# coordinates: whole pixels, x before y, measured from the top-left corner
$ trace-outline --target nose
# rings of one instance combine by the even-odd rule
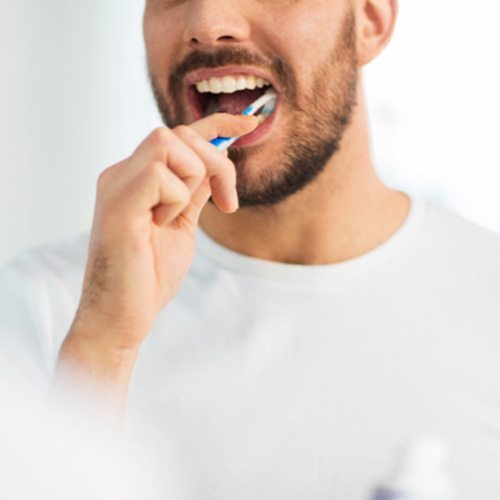
[[[213,47],[241,42],[248,40],[250,33],[250,26],[248,21],[245,17],[244,9],[245,1],[239,2],[232,0],[191,0],[184,36],[185,40],[192,48]]]

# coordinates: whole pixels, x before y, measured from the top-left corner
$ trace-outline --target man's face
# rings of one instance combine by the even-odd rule
[[[235,164],[237,172],[237,188],[241,206],[272,205],[297,192],[315,179],[338,149],[344,131],[349,122],[355,102],[357,82],[354,15],[348,0],[147,0],[144,20],[144,31],[150,77],[156,101],[165,123],[171,127],[192,122],[215,111],[239,113],[264,92],[266,88],[217,94],[203,91],[206,83],[201,83],[201,93],[195,85],[213,77],[214,92],[221,82],[220,76],[234,76],[236,82],[247,87],[253,86],[249,75],[259,75],[272,84],[279,96],[275,111],[261,126],[229,150],[229,156]]]

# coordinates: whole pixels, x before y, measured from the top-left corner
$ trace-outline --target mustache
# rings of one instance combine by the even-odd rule
[[[291,69],[282,59],[277,57],[268,62],[260,56],[250,53],[244,49],[232,47],[226,47],[213,52],[205,52],[200,50],[196,50],[189,53],[186,58],[178,63],[173,67],[168,80],[168,85],[172,96],[180,96],[183,89],[183,82],[186,75],[191,72],[199,69],[214,68],[231,65],[249,65],[261,67],[271,72],[272,76],[280,83],[284,96],[289,99],[294,100],[296,92],[295,78]]]

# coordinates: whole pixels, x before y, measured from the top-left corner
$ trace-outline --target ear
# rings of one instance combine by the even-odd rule
[[[357,5],[356,19],[358,66],[360,67],[366,65],[376,57],[384,48],[390,40],[394,29],[397,16],[398,6],[398,0],[358,0]]]

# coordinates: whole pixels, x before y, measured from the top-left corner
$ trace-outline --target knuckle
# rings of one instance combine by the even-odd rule
[[[116,169],[117,165],[114,165],[103,170],[99,175],[97,181],[97,188],[100,190],[105,189],[109,181],[109,180],[113,175],[115,169]]]
[[[151,134],[150,138],[152,143],[155,144],[164,144],[168,143],[170,136],[171,132],[168,128],[164,127],[157,127]]]
[[[174,130],[176,134],[179,138],[191,139],[195,139],[198,138],[198,135],[193,129],[186,125],[178,125]]]
[[[179,126],[175,127],[174,131],[181,134],[188,134],[194,131],[188,126],[186,125],[177,125]]]
[[[149,180],[156,182],[159,180],[165,179],[167,175],[167,166],[161,162],[155,161],[147,166],[144,171],[144,177]]]

